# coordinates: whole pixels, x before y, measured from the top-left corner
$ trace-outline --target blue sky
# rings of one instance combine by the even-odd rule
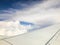
[[[34,2],[42,1],[42,0],[0,0],[0,10],[4,10],[9,8],[15,8],[15,9],[18,9],[18,6],[20,9],[21,7],[23,8],[21,5],[16,5],[17,3],[23,4],[24,3],[24,4],[30,4]],[[12,5],[15,4],[15,6]],[[15,6],[17,6],[16,8]]]
[[[14,12],[15,13],[16,10],[23,10],[24,8],[26,8],[39,2],[43,1],[43,0],[0,0],[0,21],[3,21],[11,17],[10,16],[7,16],[7,15],[12,15],[10,14],[11,11],[13,13]],[[3,15],[2,14],[3,14]],[[5,16],[6,15],[6,16]]]
[[[59,14],[58,12],[59,12],[59,8],[60,8],[60,0],[46,0],[46,1],[45,0],[0,0],[0,21],[4,21],[5,20],[11,19],[12,20],[13,17],[15,19],[17,18],[19,19],[21,17],[21,15],[29,15],[29,16],[27,16],[27,18],[29,18],[30,21],[33,21],[33,19],[31,18],[33,16],[35,20],[35,18],[38,19],[38,18],[41,18],[40,15],[46,15],[49,16],[51,14],[51,15],[55,15],[55,14],[53,14],[53,13],[56,13]],[[27,8],[26,10],[25,8]],[[25,10],[23,10],[24,8]],[[30,16],[31,14],[32,16]],[[52,12],[54,12],[52,13]],[[24,18],[24,16],[23,17]],[[26,17],[26,16],[25,16]],[[30,17],[29,17],[30,16]]]

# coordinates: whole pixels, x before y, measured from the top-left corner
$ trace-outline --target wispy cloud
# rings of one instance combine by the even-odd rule
[[[59,3],[60,5],[59,0],[48,0],[46,1],[45,1],[41,3],[35,4],[35,5],[28,8],[24,10],[19,11],[18,9],[15,14],[15,17],[12,18],[15,20],[22,20],[20,19],[27,21],[31,21],[31,22],[41,19],[39,20],[47,18],[51,19],[58,19],[56,18],[60,17],[60,13],[58,12],[60,12],[60,8],[56,8],[56,9],[53,7],[51,7],[57,5],[57,2],[59,6]],[[58,20],[54,20],[56,21]],[[20,17],[20,18],[19,19],[19,17]]]
[[[8,0],[4,1],[0,1],[1,3],[0,9],[1,7],[0,12],[0,19],[3,20],[6,18],[7,18],[7,20],[9,19],[6,17],[9,17],[10,20],[12,14],[13,18],[14,17],[17,11],[18,12],[19,11],[21,13],[23,9],[24,11],[25,7],[26,9],[29,8],[34,5],[38,2],[44,1],[42,0],[26,0],[28,1],[22,0],[17,1],[19,0],[12,1],[14,0],[9,1],[11,0],[7,1]],[[19,14],[21,15],[23,14]]]

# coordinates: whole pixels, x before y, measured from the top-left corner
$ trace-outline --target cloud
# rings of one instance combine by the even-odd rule
[[[4,1],[0,1],[1,2],[1,6],[0,9],[1,7],[0,12],[0,21],[3,20],[1,21],[6,20],[8,20],[12,17],[14,17],[15,13],[19,11],[20,12],[22,12],[22,10],[25,10],[23,9],[28,8],[34,5],[38,2],[43,1],[41,0],[26,0],[28,1],[24,0],[20,0],[19,1],[17,0],[13,0],[15,1],[11,0],[6,1],[8,0],[2,0]],[[5,18],[6,18],[6,19],[5,20]]]
[[[14,17],[13,16],[13,20],[23,20],[31,22],[33,22],[37,20],[41,20],[42,18],[42,20],[47,18],[48,19],[52,19],[50,20],[55,19],[55,16],[57,20],[57,17],[60,17],[60,13],[58,12],[60,12],[60,8],[56,8],[56,9],[53,7],[51,7],[57,5],[57,2],[59,5],[58,1],[59,3],[59,0],[48,0],[46,1],[45,1],[41,3],[36,4],[32,6],[30,6],[30,7],[20,11],[21,10],[17,10]]]
[[[17,22],[20,22],[20,21],[26,21],[26,22],[30,22],[40,26],[39,25],[42,24],[42,28],[43,26],[47,26],[47,24],[50,24],[51,23],[51,26],[52,24],[57,24],[60,23],[60,20],[59,20],[60,19],[60,7],[59,6],[60,6],[60,1],[59,0],[45,0],[45,1],[43,1],[42,3],[36,3],[36,4],[30,6],[26,4],[20,4],[20,3],[16,3],[15,5],[13,4],[13,6],[16,6],[16,7],[20,6],[20,5],[24,7],[27,6],[27,7],[21,10],[19,9],[18,11],[17,9],[13,9],[13,8],[11,8],[7,10],[3,10],[4,12],[8,12],[8,13],[1,14],[0,16],[1,19],[6,19],[7,21],[2,21],[8,23],[10,25],[10,24],[13,25],[14,24],[16,26],[19,24]],[[12,23],[10,23],[10,21],[12,21]],[[16,4],[17,4],[18,6],[16,6]],[[5,23],[2,24],[5,25]],[[58,6],[59,8],[56,7]],[[7,27],[9,26],[7,25]],[[0,24],[2,25],[1,23]],[[18,28],[16,29],[17,30]],[[18,21],[16,22],[16,21]],[[51,22],[49,23],[49,22]],[[7,19],[6,19],[7,18]],[[9,23],[8,22],[9,22]],[[46,25],[45,25],[46,24]],[[11,27],[11,26],[10,26]],[[22,26],[23,27],[23,26]]]

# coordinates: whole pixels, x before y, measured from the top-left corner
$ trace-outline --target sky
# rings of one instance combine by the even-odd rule
[[[59,21],[60,17],[60,0],[0,0],[0,28],[1,26],[5,28],[5,27],[13,27],[14,26],[18,28],[18,26],[21,26],[22,23],[23,26],[23,24],[27,27],[25,28],[29,27],[25,25],[32,25],[33,24],[38,25],[44,27],[50,25],[56,24],[60,23],[60,19]],[[21,27],[24,28],[24,26]],[[17,30],[18,30],[17,28],[16,31]],[[11,28],[9,28],[9,29],[10,29]],[[17,31],[17,32],[18,32],[19,31]],[[20,23],[20,24],[19,24],[19,23]],[[15,30],[15,29],[14,29],[14,30]]]
[[[15,8],[16,9],[22,8],[22,5],[21,4],[27,4],[28,5],[31,4],[32,2],[38,2],[38,1],[42,1],[42,0],[0,0],[0,10],[8,9],[8,8]],[[18,7],[15,6],[18,6]],[[19,8],[18,7],[19,7]]]
[[[43,17],[50,17],[50,15],[54,15],[56,18],[56,16],[55,12],[59,14],[56,14],[59,15],[60,7],[60,0],[0,0],[0,21],[2,21],[9,20],[7,21],[12,20],[17,20],[15,19],[19,20],[23,19],[21,20],[27,19],[29,18],[32,22],[35,18],[35,21],[37,18],[37,20],[42,17],[40,16],[43,15],[45,16],[41,16]],[[24,18],[25,15],[26,18]],[[31,18],[34,17],[34,19]],[[23,15],[23,16],[22,17],[22,15]],[[27,16],[28,15],[30,16]],[[58,16],[58,17],[59,17],[60,16]],[[27,20],[27,21],[28,21],[29,20]]]
[[[11,14],[12,16],[15,15],[11,13],[16,13],[17,10],[21,11],[22,10],[25,8],[26,8],[39,2],[42,2],[44,0],[0,0],[0,19],[1,21],[4,20],[11,18]]]

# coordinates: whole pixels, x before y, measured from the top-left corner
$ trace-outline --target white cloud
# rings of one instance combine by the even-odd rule
[[[59,0],[47,0],[49,1],[45,1],[41,3],[35,4],[35,5],[25,9],[20,11],[16,11],[15,16],[12,18],[15,20],[23,20],[31,22],[36,22],[34,21],[39,20],[43,19],[41,20],[46,19],[52,19],[50,18],[55,19],[53,18],[57,19],[57,18],[54,17],[60,17],[60,8],[55,8],[57,9],[53,8],[50,8],[53,6],[57,4],[58,2],[60,5],[59,1],[60,2]],[[56,20],[56,21],[57,21],[58,20]]]
[[[49,20],[49,23],[51,21],[51,23],[53,22],[54,23],[57,24],[57,23],[60,23],[60,20],[59,19],[60,19],[60,8],[54,8],[53,6],[56,5],[58,3],[60,4],[60,0],[48,0],[41,3],[39,3],[24,9],[22,10],[16,10],[16,9],[12,9],[12,11],[15,10],[15,12],[13,12],[11,14],[1,14],[7,16],[7,15],[11,15],[11,17],[9,19],[7,19],[8,20],[8,22],[5,22],[8,23],[9,22],[9,26],[11,24],[13,25],[13,23],[10,23],[9,21],[12,21],[13,22],[16,23],[15,26],[19,24],[17,22],[14,22],[14,21],[21,21],[22,20],[22,21],[33,22],[33,23],[37,23],[43,21],[43,24],[44,24],[44,22],[48,21]],[[7,24],[5,25],[5,23],[3,24],[0,23],[1,25],[6,26],[7,25],[8,28],[8,25]]]

